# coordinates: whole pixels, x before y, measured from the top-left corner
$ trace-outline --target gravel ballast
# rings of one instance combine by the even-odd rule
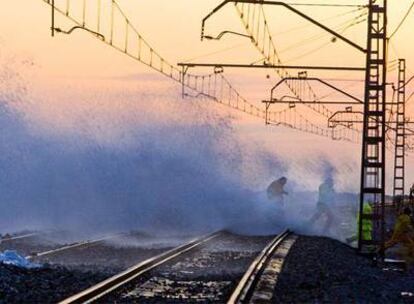
[[[273,303],[414,303],[414,274],[376,267],[370,259],[357,255],[355,250],[335,240],[319,237],[300,236],[292,248],[284,263],[283,269],[276,286]]]
[[[0,264],[0,303],[40,303],[44,304],[57,302],[64,299],[101,281],[114,273],[106,273],[86,271],[69,270],[63,267],[46,267],[31,269],[18,268],[18,267]]]

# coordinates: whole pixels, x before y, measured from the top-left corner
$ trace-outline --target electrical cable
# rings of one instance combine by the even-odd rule
[[[189,59],[183,60],[183,62],[191,62],[195,60],[208,57],[222,53],[239,48],[239,47],[246,46],[246,44],[244,43],[240,43],[218,50],[214,51],[193,57]]]
[[[314,6],[321,7],[354,7],[363,8],[367,8],[367,5],[347,4],[335,4],[317,3],[291,3],[287,2],[286,4],[293,6],[305,6],[316,7]]]
[[[404,23],[407,19],[409,15],[414,7],[414,1],[413,1],[408,10],[400,22],[397,26],[396,28],[391,34],[388,38],[388,40],[391,40],[397,33],[401,28]]]
[[[301,30],[305,28],[311,27],[311,25],[307,23],[305,24],[300,26],[294,27],[290,29],[283,31],[274,33],[275,36],[286,34],[299,30]],[[340,17],[342,17],[350,14],[353,13],[361,11],[361,8],[359,8],[359,9],[347,11],[347,12],[334,15],[321,20],[321,22],[328,21],[333,19],[337,19]]]

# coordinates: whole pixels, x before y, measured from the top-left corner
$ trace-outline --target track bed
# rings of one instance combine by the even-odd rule
[[[189,303],[198,302],[221,303],[226,302],[239,281],[257,255],[269,241],[272,237],[247,237],[227,233],[182,256],[150,271],[139,278],[123,286],[99,300],[98,303]]]

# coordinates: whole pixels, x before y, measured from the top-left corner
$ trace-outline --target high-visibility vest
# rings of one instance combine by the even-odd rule
[[[362,239],[365,240],[372,240],[373,222],[371,219],[365,219],[365,217],[362,221]],[[372,207],[368,203],[364,203],[363,212],[364,214],[368,214],[368,215],[373,213]],[[358,225],[359,223],[359,214],[358,216]],[[359,229],[358,232],[359,234]]]

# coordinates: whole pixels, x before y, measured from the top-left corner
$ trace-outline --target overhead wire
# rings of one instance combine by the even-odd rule
[[[244,43],[239,43],[225,48],[203,54],[187,59],[183,60],[183,62],[192,62],[195,60],[208,57],[226,52],[232,50],[245,46],[247,45]]]
[[[268,62],[275,64],[281,64],[281,60],[273,39],[269,29],[268,24],[264,10],[263,5],[260,5],[262,11],[264,31],[264,37],[267,33],[268,36],[263,38],[263,42],[267,41],[267,49],[265,43],[261,44],[260,38],[256,36],[252,29],[252,25],[249,16],[249,12],[252,6],[249,4],[245,6],[244,4],[235,3],[235,7],[242,21],[247,32],[252,36],[254,44],[261,54],[266,58]],[[307,107],[311,108],[317,113],[323,116],[328,117],[331,115],[330,111],[324,106],[319,106],[307,105]],[[298,85],[292,82],[286,82],[286,84],[293,94],[298,97]],[[274,69],[281,78],[288,77],[291,75],[288,70],[282,69]],[[311,87],[307,84],[308,95],[316,96]]]
[[[336,93],[338,92],[334,91],[332,92],[331,92],[322,96],[318,97],[319,98],[315,101],[321,101],[335,94]],[[352,81],[352,83],[340,89],[345,90],[346,90],[354,87],[358,85],[359,85],[358,81]]]
[[[368,5],[352,4],[336,4],[318,3],[302,3],[286,2],[286,4],[293,6],[306,6],[313,7],[317,6],[318,7],[351,7],[366,8],[367,6]]]
[[[327,46],[332,44],[332,40],[330,40],[312,49],[307,51],[304,53],[292,58],[286,60],[285,62],[288,63],[304,58],[312,54],[313,54]],[[346,24],[348,25],[341,27],[343,28],[336,28],[341,34],[345,33],[346,30],[361,23],[366,21],[367,19],[358,20],[361,16],[365,16],[364,14],[353,19],[350,24]],[[303,45],[299,42],[296,46],[301,45]],[[345,22],[349,23],[349,21]]]
[[[237,91],[222,74],[215,73],[203,75],[184,73],[175,66],[171,64],[154,49],[141,35],[132,24],[118,4],[116,0],[109,0],[110,7],[109,14],[110,34],[109,38],[104,36],[102,32],[96,32],[96,28],[90,29],[86,18],[83,26],[83,16],[79,17],[67,10],[68,4],[63,8],[55,5],[55,10],[60,13],[73,22],[79,27],[83,28],[97,37],[103,42],[126,55],[142,63],[173,80],[194,91],[198,92],[197,96],[215,100],[219,103],[260,118],[265,118],[265,111],[256,106],[240,95]],[[116,39],[115,35],[120,34],[119,31],[114,32],[114,13],[120,14],[123,23],[128,31],[125,31],[121,39]],[[228,86],[226,89],[230,98],[229,100],[223,100],[218,98],[216,87],[212,88],[212,78],[219,84]],[[128,39],[132,39],[130,34],[134,34],[133,38],[138,45],[137,49],[132,50],[129,46]],[[47,4],[52,5],[51,0],[42,0]],[[98,25],[94,23],[95,28]],[[209,87],[206,86],[209,81]]]
[[[286,47],[279,51],[279,53],[283,53],[299,46],[303,46],[305,45],[309,42],[313,42],[322,38],[327,37],[327,36],[332,37],[330,34],[323,32],[324,33],[319,33],[315,35],[309,37],[305,39]],[[358,17],[347,20],[340,24],[334,27],[334,30],[340,30],[344,28],[344,26],[348,26],[351,23],[355,21],[355,19],[359,17],[358,15]],[[362,15],[360,16],[365,16],[366,14]]]
[[[357,8],[359,9],[354,9],[349,11],[340,13],[326,18],[321,19],[321,23],[322,22],[328,21],[333,19],[337,19],[340,17],[342,17],[353,13],[361,11],[364,8]],[[310,24],[306,23],[306,24],[299,26],[290,28],[290,29],[284,31],[276,32],[273,34],[276,36],[287,34],[296,31],[301,30],[305,28],[307,28],[311,26]]]
[[[133,26],[115,0],[109,0],[111,5],[110,16],[109,15],[111,27],[110,30],[111,34],[109,39],[100,32],[94,31],[88,28],[88,24],[85,14],[85,19],[79,19],[71,14],[70,10],[55,7],[56,11],[67,17],[79,27],[83,26],[88,31],[105,43],[126,55],[144,64],[170,78],[178,82],[184,87],[191,89],[191,91],[196,93],[194,97],[208,99],[258,118],[265,119],[266,114],[264,110],[251,103],[241,95],[221,72],[216,72],[212,74],[202,75],[198,75],[187,73],[184,74],[157,53]],[[115,38],[114,23],[114,12],[120,13],[123,18],[125,29],[125,36],[123,41],[117,43]],[[129,35],[133,33],[137,36],[134,38],[138,40],[138,50],[131,51],[129,40]],[[287,113],[292,112],[291,108],[278,111],[272,111],[267,114],[282,117],[288,117]],[[295,130],[306,132],[306,128],[295,126]],[[311,124],[307,125],[316,130],[317,127]],[[48,4],[51,5],[50,0],[42,0]],[[275,120],[270,120],[271,123],[280,123]],[[192,93],[183,92],[187,97]],[[96,23],[94,30],[100,29]],[[144,57],[144,52],[146,52],[148,57]],[[68,3],[66,3],[66,8],[68,7]]]
[[[362,15],[356,17],[352,19],[341,24],[343,26],[337,26],[336,29],[337,30],[342,34],[348,29],[356,25],[365,21],[367,20],[365,18],[362,20],[357,20],[361,17],[365,17],[366,14],[362,14]],[[324,45],[319,46],[315,49],[313,49],[299,56],[285,62],[290,62],[299,59],[303,58],[318,51],[327,45],[331,44],[331,41],[328,42],[323,44]],[[336,93],[337,92],[331,92],[323,96],[316,98],[315,102],[316,101],[321,101],[326,98]],[[364,80],[357,80],[359,81],[355,81],[350,85],[347,86],[343,89],[347,89],[356,86],[360,82]],[[362,131],[355,129],[357,128],[352,128],[355,132],[359,133]]]
[[[365,11],[364,13],[349,20],[344,22],[340,25],[336,26],[335,30],[339,31],[339,33],[343,34],[346,30],[352,27],[365,21],[366,21],[366,17],[364,17],[368,14]],[[303,58],[318,51],[324,47],[332,43],[331,42],[331,41],[320,46],[292,59],[284,62],[290,62],[298,59]],[[336,92],[332,92],[328,94],[317,99],[317,101],[319,101],[325,98],[334,94]],[[347,87],[351,87],[357,85],[357,83],[354,83],[351,85]],[[360,131],[355,129],[356,128],[351,128],[356,132],[360,133]],[[307,41],[312,40],[313,36],[311,39],[307,39]]]
[[[414,0],[410,6],[402,19],[393,32],[389,35],[388,40],[390,40],[396,35],[403,25],[407,19],[412,10],[413,10],[414,6]]]
[[[264,44],[260,45],[260,41],[254,34],[251,28],[250,19],[248,16],[248,12],[251,6],[250,4],[246,5],[239,3],[235,3],[235,7],[244,25],[246,30],[253,38],[254,44],[256,47],[265,58],[267,58],[268,62],[273,63],[281,64],[283,62],[280,58],[279,53],[275,47],[274,40],[271,35],[268,26],[268,22],[264,10],[263,5],[259,5],[263,11],[264,32],[269,34],[267,39],[268,43],[268,47],[267,51]],[[327,118],[328,118],[333,114],[326,106],[322,105],[317,105],[305,104],[303,105],[311,109],[315,112]],[[298,85],[292,84],[293,81],[289,82],[286,82],[286,84],[293,94],[300,98],[302,96],[298,96]],[[274,69],[281,78],[287,77],[291,77],[289,71],[282,69]],[[307,94],[309,96],[311,96],[311,99],[316,99],[317,97],[311,86],[306,82]],[[246,12],[246,6],[247,6],[247,15]]]
[[[115,49],[176,81],[185,87],[196,93],[196,97],[206,98],[256,117],[265,118],[266,114],[264,110],[253,104],[248,101],[234,88],[226,77],[219,71],[211,74],[203,75],[191,74],[183,71],[171,64],[154,49],[141,35],[132,24],[121,8],[116,0],[110,0],[111,8],[109,13],[110,29],[110,34],[109,38],[104,36],[100,24],[102,18],[100,9],[101,5],[101,0],[96,0],[99,1],[97,20],[94,20],[94,25],[90,29],[86,12],[81,15],[80,19],[71,13],[70,8],[69,0],[67,0],[65,8],[60,7],[55,7],[56,11],[65,16],[73,22],[80,28],[87,30],[102,41]],[[252,30],[256,33],[256,44],[259,44],[259,36],[261,27],[264,26],[263,42],[262,47],[267,43],[268,50],[267,55],[271,52],[277,53],[272,40],[263,8],[255,9],[248,13],[254,18],[258,17]],[[336,134],[341,132],[342,136],[345,132],[338,130],[325,129],[307,120],[306,121],[306,126],[295,126],[293,123],[293,128],[303,132],[310,131],[320,135],[329,134]],[[301,117],[295,108],[289,108],[277,112],[272,111],[267,114],[284,118],[284,124],[288,123],[287,119],[293,120],[296,116]],[[123,34],[120,34],[119,27],[115,32],[115,13],[123,28]],[[291,84],[292,91],[298,93],[302,92],[302,87],[295,84]],[[137,49],[132,49],[132,41],[137,45]],[[280,123],[280,121],[270,119],[270,123]],[[51,5],[51,0],[42,0],[48,4]],[[278,60],[274,56],[272,60]]]

